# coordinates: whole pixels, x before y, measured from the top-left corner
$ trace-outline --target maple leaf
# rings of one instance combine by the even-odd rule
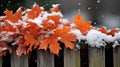
[[[83,34],[84,35],[86,35],[88,31],[92,29],[90,21],[83,22],[83,18],[80,14],[79,12],[78,15],[74,16],[74,22],[76,26]]]
[[[36,48],[37,40],[33,37],[34,36],[30,34],[26,34],[24,38],[25,40],[24,44],[27,46],[29,46],[28,50],[29,51],[27,52],[32,51],[32,49]]]
[[[52,6],[53,8],[52,7],[50,11],[53,12],[60,12],[59,5],[61,4],[57,4]]]
[[[105,27],[103,27],[99,28],[98,32],[99,31],[106,34],[107,32]]]
[[[68,48],[73,49],[74,48],[74,44],[71,42],[75,42],[76,40],[76,36],[72,33],[70,33],[71,29],[72,28],[66,27],[59,29],[56,30],[54,34],[56,34],[54,35],[60,37],[60,41],[64,43],[66,48]]]
[[[118,33],[118,29],[113,29],[107,33],[107,35],[111,35],[114,36],[117,31]]]
[[[4,21],[8,20],[15,23],[16,22],[18,22],[18,20],[22,20],[22,9],[20,7],[14,15],[13,12],[13,11],[6,10],[5,13],[6,14],[5,18],[3,18]]]
[[[105,27],[101,27],[98,31],[99,31],[108,35],[110,35],[114,36],[117,31],[118,33],[118,29],[113,29],[109,31],[107,31]]]
[[[15,32],[17,30],[15,28],[6,21],[5,20],[6,26],[4,26],[0,27],[0,31],[4,31]]]
[[[23,36],[19,36],[15,38],[18,39],[13,43],[11,44],[14,45],[18,45],[16,52],[17,56],[19,57],[23,54],[27,54],[27,47],[28,46],[24,45],[25,39],[24,40]]]
[[[54,21],[54,22],[56,26],[61,23],[59,22],[61,21],[59,21],[61,17],[62,16],[56,15],[52,15],[54,16],[47,16],[47,21],[45,22],[48,22],[50,20]]]
[[[40,8],[39,5],[35,4],[34,4],[33,8],[29,11],[26,12],[26,13],[28,16],[28,18],[33,19],[39,16],[39,14],[44,10]]]
[[[47,22],[49,23],[45,23],[41,24],[43,25],[43,28],[41,29],[46,30],[52,30],[56,28],[57,26],[53,23],[51,23]]]
[[[41,40],[40,39],[40,44],[39,48],[42,49],[47,50],[48,46],[49,48],[51,53],[59,55],[58,54],[60,49],[61,49],[58,43],[58,39],[51,36],[52,37],[46,37]]]

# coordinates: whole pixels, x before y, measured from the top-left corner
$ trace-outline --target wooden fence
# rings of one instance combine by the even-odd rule
[[[14,51],[14,53],[10,55],[11,54],[7,54],[7,55],[0,58],[0,67],[120,67],[120,48],[119,46],[113,49],[111,46],[107,47],[103,48],[105,47],[98,48],[94,47],[90,47],[86,45],[85,46],[81,46],[80,50],[72,50],[64,48],[61,50],[60,51],[59,56],[51,54],[49,51],[44,51],[42,50],[38,51],[34,50],[31,54],[31,56],[29,59],[27,56],[23,55],[21,57],[17,57],[15,53]]]

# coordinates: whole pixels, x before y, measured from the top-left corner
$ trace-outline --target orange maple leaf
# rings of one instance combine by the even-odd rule
[[[74,22],[76,26],[83,34],[84,35],[86,35],[88,31],[92,29],[90,21],[83,22],[83,18],[80,14],[79,12],[78,15],[74,16]]]
[[[24,38],[25,40],[24,44],[27,46],[29,46],[28,51],[32,51],[33,48],[36,48],[37,40],[33,37],[34,36],[30,34],[26,34]]]
[[[109,31],[107,31],[105,27],[101,27],[98,31],[99,31],[108,35],[110,35],[114,36],[117,31],[118,33],[118,29],[113,29]]]
[[[49,23],[45,23],[41,24],[43,25],[43,28],[41,29],[46,30],[52,30],[56,28],[57,26],[53,23],[51,23],[47,22]]]
[[[59,19],[60,21],[61,16],[57,15],[52,15],[54,16],[50,16],[46,17],[48,18],[46,22],[48,22],[50,20],[54,21],[54,22],[56,26],[60,23]]]
[[[61,49],[58,43],[58,39],[51,36],[52,37],[46,37],[41,40],[40,41],[40,47],[38,48],[42,49],[47,50],[48,46],[49,48],[51,53],[59,55],[58,54],[60,49]]]
[[[26,12],[26,13],[28,16],[28,18],[33,19],[39,16],[39,14],[44,10],[40,8],[39,5],[35,4],[31,10]]]
[[[14,22],[18,22],[18,20],[22,20],[22,9],[20,7],[14,15],[13,12],[8,10],[5,11],[6,16],[5,17],[4,19],[3,17],[3,21],[9,20],[10,21],[16,23]]]
[[[0,31],[4,31],[15,32],[17,30],[15,28],[6,21],[5,20],[6,26],[4,26],[4,25],[0,27]]]
[[[54,36],[58,36],[60,39],[60,41],[64,43],[66,48],[74,49],[72,48],[74,48],[74,44],[71,42],[75,42],[76,40],[76,36],[74,34],[70,33],[71,29],[72,28],[66,27],[59,29],[56,30],[54,34],[56,35]]]

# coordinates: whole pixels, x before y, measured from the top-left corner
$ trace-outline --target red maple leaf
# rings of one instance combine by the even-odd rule
[[[35,4],[31,10],[26,12],[26,13],[28,16],[28,18],[33,19],[39,16],[39,14],[44,10],[40,8],[39,5]]]
[[[14,23],[17,22],[19,21],[17,20],[22,20],[22,9],[20,7],[14,15],[13,12],[13,11],[6,10],[5,13],[6,14],[5,18],[3,18],[4,21],[8,20]]]
[[[118,33],[118,29],[113,29],[109,31],[107,31],[105,27],[101,27],[98,31],[99,31],[108,35],[110,35],[114,36],[117,31]]]

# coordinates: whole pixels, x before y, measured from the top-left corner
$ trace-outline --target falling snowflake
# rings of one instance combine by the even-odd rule
[[[97,3],[100,3],[102,1],[98,0],[97,1]]]

